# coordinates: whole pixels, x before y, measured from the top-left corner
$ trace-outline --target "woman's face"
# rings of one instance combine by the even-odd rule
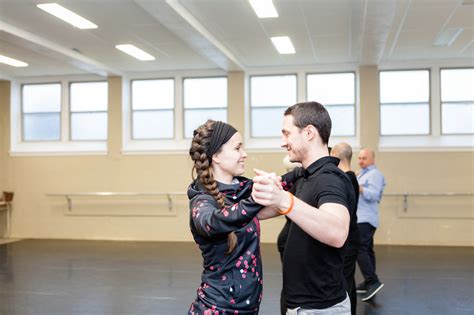
[[[232,176],[243,175],[245,166],[245,161],[247,157],[247,153],[243,150],[243,141],[241,135],[237,132],[222,146],[218,153],[214,154],[213,159],[213,167],[220,168],[221,171],[228,174]]]

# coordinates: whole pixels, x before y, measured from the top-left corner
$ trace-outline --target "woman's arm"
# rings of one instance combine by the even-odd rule
[[[257,217],[260,220],[264,220],[276,217],[280,215],[276,208],[266,207],[264,207],[258,212]]]
[[[248,224],[257,214],[263,206],[258,204],[250,197],[241,200],[231,205],[220,208],[212,196],[205,194],[201,194],[193,199],[191,202],[192,220],[199,234],[208,237],[218,235],[227,234]]]

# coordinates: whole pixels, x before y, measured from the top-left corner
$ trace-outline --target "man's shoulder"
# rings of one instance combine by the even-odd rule
[[[335,165],[328,165],[324,167],[318,172],[318,175],[321,177],[329,177],[337,179],[344,179],[348,178],[348,176],[345,172],[340,169]]]
[[[378,175],[383,177],[383,175],[381,171],[376,167],[374,166],[369,172],[373,175],[377,174]]]

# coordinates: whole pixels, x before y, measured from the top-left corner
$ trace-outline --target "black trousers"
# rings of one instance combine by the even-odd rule
[[[358,225],[360,237],[360,243],[357,260],[358,265],[364,278],[366,283],[370,285],[379,281],[379,280],[376,274],[376,263],[375,254],[373,248],[373,237],[377,228],[368,223],[359,223]]]

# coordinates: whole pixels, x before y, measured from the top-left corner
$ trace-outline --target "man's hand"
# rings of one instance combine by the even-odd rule
[[[268,173],[260,170],[254,169],[256,175],[253,179],[254,183],[253,185],[252,196],[254,200],[258,203],[262,205],[276,208],[280,208],[282,201],[282,195],[286,193],[282,190],[281,182],[281,178],[276,176],[274,173]]]
[[[281,182],[282,180],[281,176],[277,176],[274,172],[270,173],[254,168],[254,173],[258,176],[266,177],[266,178],[270,179],[281,189],[283,189]]]

